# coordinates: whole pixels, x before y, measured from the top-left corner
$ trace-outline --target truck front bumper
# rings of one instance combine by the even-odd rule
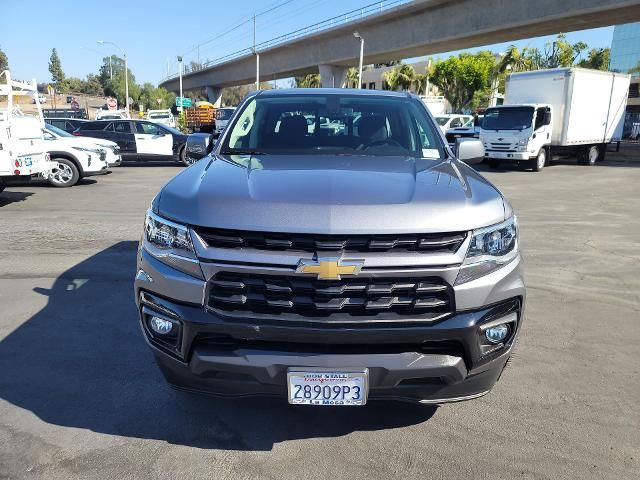
[[[289,368],[320,367],[328,371],[367,368],[369,373],[369,400],[387,399],[427,403],[443,403],[480,397],[490,391],[506,366],[522,323],[525,294],[519,264],[503,270],[504,279],[498,285],[508,285],[510,297],[487,306],[457,311],[443,320],[422,323],[342,328],[322,325],[281,325],[276,322],[258,324],[254,321],[223,317],[206,310],[201,304],[174,301],[154,292],[158,280],[174,282],[174,287],[194,291],[200,288],[197,280],[179,273],[142,252],[145,261],[140,263],[135,285],[135,291],[141,329],[167,381],[176,388],[224,397],[266,395],[287,398],[287,372]],[[483,326],[511,317],[511,333],[505,342],[497,348],[486,344]],[[153,315],[171,321],[178,327],[175,336],[167,340],[151,332],[149,321]],[[161,279],[160,272],[167,274]]]
[[[485,151],[485,158],[501,159],[505,160],[518,161],[522,161],[529,160],[534,154],[527,152],[514,152],[492,151]]]

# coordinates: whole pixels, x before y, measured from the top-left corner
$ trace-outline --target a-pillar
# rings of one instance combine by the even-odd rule
[[[213,86],[207,86],[206,89],[208,100],[211,103],[217,108],[221,107],[222,88]]]
[[[319,65],[320,81],[322,88],[344,88],[346,84],[348,67],[322,64],[324,65]]]

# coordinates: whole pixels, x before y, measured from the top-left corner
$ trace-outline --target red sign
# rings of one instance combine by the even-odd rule
[[[117,100],[113,98],[109,98],[107,102],[108,109],[111,110],[117,110]]]

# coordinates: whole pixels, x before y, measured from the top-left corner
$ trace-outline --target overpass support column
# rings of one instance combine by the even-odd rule
[[[346,85],[348,67],[322,64],[319,67],[321,87],[326,88],[344,88]]]
[[[206,86],[206,90],[208,101],[214,105],[217,108],[221,107],[222,88],[213,86]]]

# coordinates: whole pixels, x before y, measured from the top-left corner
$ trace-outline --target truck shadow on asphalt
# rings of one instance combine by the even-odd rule
[[[0,192],[0,207],[3,207],[13,203],[24,201],[29,197],[35,194],[28,192],[18,192],[4,190],[4,191]]]
[[[160,440],[175,444],[211,449],[269,451],[276,443],[289,440],[322,437],[339,437],[355,431],[373,431],[408,426],[426,421],[434,415],[436,408],[409,404],[372,403],[364,408],[335,408],[291,407],[283,400],[268,399],[238,400],[222,400],[175,391],[166,385],[143,338],[138,323],[132,285],[135,269],[137,242],[123,241],[108,248],[69,269],[57,278],[51,289],[36,287],[35,292],[48,296],[48,304],[0,342],[0,398],[30,412],[49,424],[85,429],[111,435]]]

